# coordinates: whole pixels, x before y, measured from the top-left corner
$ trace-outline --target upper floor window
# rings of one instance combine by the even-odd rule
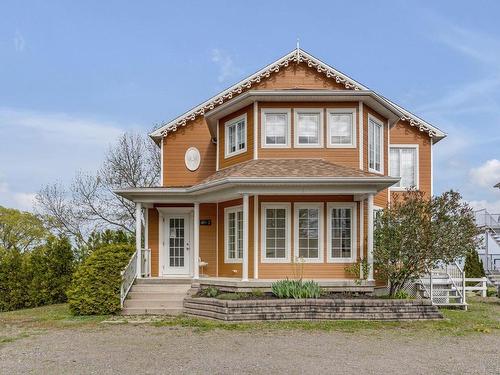
[[[225,263],[234,263],[241,262],[243,257],[243,215],[242,206],[225,208]]]
[[[332,109],[328,111],[328,147],[341,147],[352,148],[356,147],[356,142],[355,113],[355,109]]]
[[[391,188],[395,190],[403,190],[412,187],[418,188],[418,145],[391,145],[390,152],[390,169],[389,174],[394,177],[401,177],[400,181]]]
[[[370,171],[375,172],[383,173],[383,123],[374,117],[369,115],[368,118],[368,165]]]
[[[226,148],[225,156],[228,157],[242,153],[246,151],[246,114],[229,121],[225,123],[225,137],[226,141],[225,150]]]
[[[322,144],[322,109],[297,109],[295,112],[295,147],[320,147]]]
[[[262,143],[263,147],[289,147],[290,143],[290,110],[276,109],[267,109],[263,111],[263,130],[262,132],[263,136]]]

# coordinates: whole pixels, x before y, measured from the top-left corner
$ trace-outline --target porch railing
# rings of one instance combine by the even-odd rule
[[[141,275],[143,277],[150,277],[151,275],[151,249],[142,249],[141,252],[141,266],[142,264]]]
[[[500,229],[500,214],[490,214],[486,209],[482,209],[475,212],[475,217],[476,225],[479,227],[488,227],[494,230],[496,229]]]
[[[122,280],[121,284],[120,295],[120,300],[122,309],[124,302],[137,275],[137,252],[134,252],[127,265],[121,273]]]

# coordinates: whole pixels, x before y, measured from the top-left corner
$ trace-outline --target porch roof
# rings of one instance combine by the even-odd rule
[[[227,200],[235,198],[244,193],[253,194],[266,194],[273,195],[286,194],[290,195],[297,194],[303,195],[312,194],[346,194],[359,195],[375,193],[398,182],[399,178],[391,177],[362,171],[357,169],[335,164],[322,159],[260,159],[245,162],[220,170],[205,179],[197,185],[186,187],[163,187],[119,189],[114,192],[127,199],[138,202],[160,203],[165,202],[210,202]]]

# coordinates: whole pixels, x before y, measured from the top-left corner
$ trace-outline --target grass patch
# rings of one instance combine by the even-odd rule
[[[173,327],[178,326],[192,328],[198,331],[209,331],[217,329],[231,331],[292,330],[354,332],[382,330],[387,331],[397,331],[404,330],[406,334],[442,334],[459,336],[477,333],[498,333],[500,329],[500,298],[470,298],[468,311],[442,309],[445,319],[433,321],[406,321],[396,322],[343,320],[335,321],[285,321],[263,322],[229,323],[211,320],[200,319],[182,316],[155,321],[151,324],[159,327],[164,326]]]

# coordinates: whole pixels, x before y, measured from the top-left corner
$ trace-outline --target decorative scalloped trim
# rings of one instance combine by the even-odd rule
[[[325,74],[327,78],[333,78],[338,84],[343,84],[345,88],[352,90],[362,90],[363,88],[353,81],[338,74],[338,72],[320,62],[314,60],[299,49],[295,53],[291,54],[271,65],[260,73],[245,80],[240,84],[229,91],[219,95],[214,98],[202,107],[194,109],[181,119],[162,131],[161,134],[164,138],[170,132],[175,132],[180,127],[186,126],[188,122],[193,120],[236,96],[249,89],[255,84],[260,83],[263,79],[268,78],[274,73],[278,73],[281,68],[285,68],[294,62],[298,64],[305,63],[308,67],[316,69],[317,72]],[[409,116],[403,115],[400,120],[406,121],[412,126],[417,128],[421,131],[427,131],[430,137],[437,136],[436,132],[426,126],[422,123]],[[165,126],[167,124],[163,123],[158,128]]]

